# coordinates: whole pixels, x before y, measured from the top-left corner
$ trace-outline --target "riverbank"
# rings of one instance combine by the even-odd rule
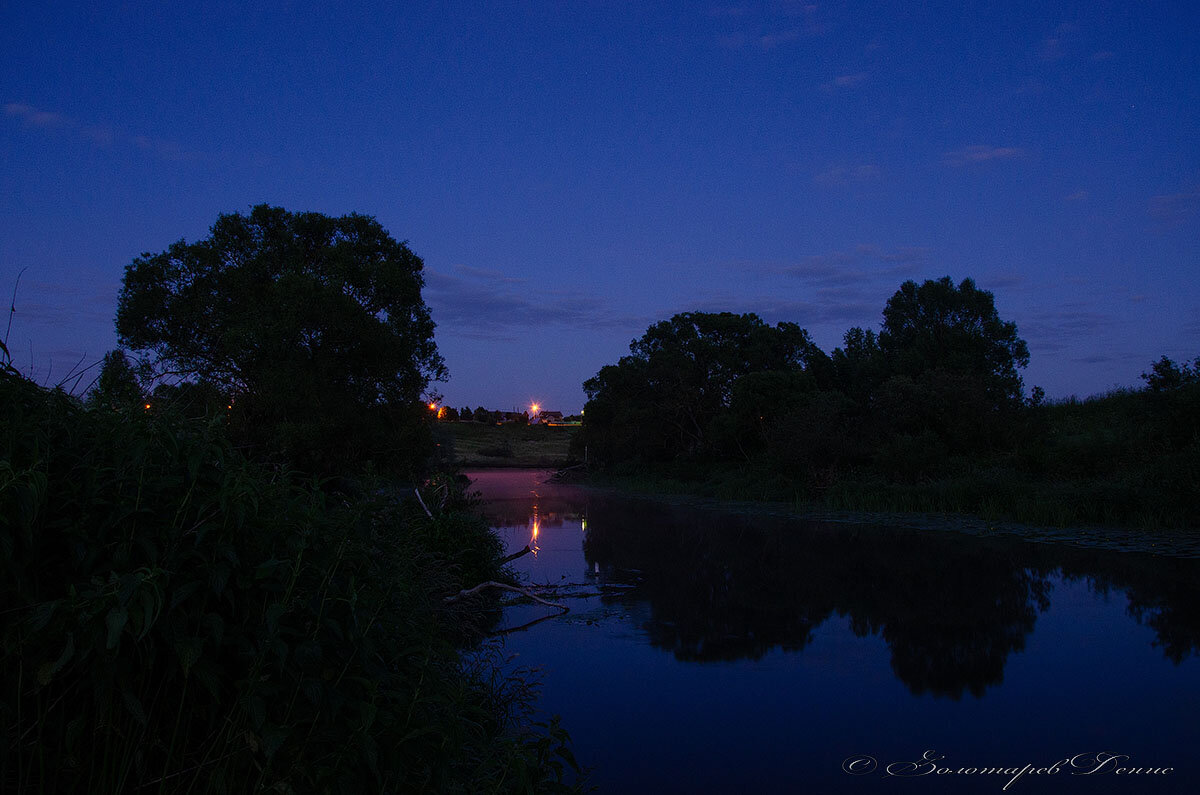
[[[523,425],[508,423],[500,425],[467,421],[439,422],[434,426],[434,437],[438,447],[439,459],[449,465],[466,469],[497,468],[558,469],[571,463],[570,442],[577,428],[569,426]]]
[[[5,752],[0,759],[0,790],[118,792],[145,787],[222,792],[559,791],[570,759],[564,730],[528,719],[534,693],[529,677],[499,675],[503,661],[496,647],[478,643],[494,616],[492,603],[445,600],[466,587],[507,577],[499,540],[452,478],[434,475],[403,487],[391,479],[346,476],[335,481],[302,477],[246,457],[229,439],[223,422],[133,408],[88,407],[63,391],[44,389],[0,364],[0,598],[6,616],[0,635],[0,715]]]
[[[741,469],[740,480],[732,476],[702,481],[690,481],[648,472],[637,475],[606,473],[592,473],[580,482],[591,488],[620,493],[672,504],[704,507],[721,512],[850,524],[881,525],[931,531],[951,531],[979,537],[1009,536],[1033,541],[1121,551],[1134,551],[1174,557],[1200,558],[1200,528],[1177,528],[1133,527],[1088,522],[1058,523],[1023,520],[994,502],[992,512],[943,509],[928,495],[914,495],[914,504],[934,506],[910,508],[884,491],[839,491],[825,499],[781,498],[778,483],[774,492],[765,487],[762,480]],[[929,484],[932,494],[939,484]]]

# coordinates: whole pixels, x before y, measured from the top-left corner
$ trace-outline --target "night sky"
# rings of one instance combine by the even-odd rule
[[[1135,385],[1154,358],[1200,356],[1200,3],[1192,2],[931,4],[661,3],[230,4],[122,3],[103,4],[5,3],[0,16],[0,287],[5,303],[24,267],[9,342],[17,366],[44,383],[116,346],[112,322],[122,270],[137,254],[204,237],[216,216],[266,202],[293,210],[371,214],[426,261],[426,294],[452,380],[436,387],[451,404],[507,409],[537,400],[548,408],[576,413],[584,402],[581,382],[621,356],[650,323],[684,310],[756,312],[769,321],[795,320],[828,352],[850,326],[877,328],[887,299],[905,279],[974,277],[1028,341],[1033,359],[1024,380],[1057,397]]]

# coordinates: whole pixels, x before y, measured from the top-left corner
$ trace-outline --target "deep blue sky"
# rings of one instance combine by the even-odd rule
[[[582,381],[621,356],[650,323],[686,309],[756,311],[769,321],[798,321],[829,351],[851,325],[877,328],[884,303],[905,278],[974,277],[1029,342],[1033,357],[1024,380],[1058,397],[1129,385],[1162,353],[1188,359],[1200,354],[1200,4],[1194,2],[927,4],[682,3],[194,4],[128,2],[117,4],[6,3],[0,16],[0,290],[5,300],[25,266],[9,343],[20,369],[54,381],[81,357],[94,361],[115,344],[112,317],[123,267],[139,253],[203,237],[218,214],[265,202],[296,210],[372,214],[426,261],[426,292],[452,379],[439,387],[451,404],[508,408],[534,399],[571,413],[583,405]]]

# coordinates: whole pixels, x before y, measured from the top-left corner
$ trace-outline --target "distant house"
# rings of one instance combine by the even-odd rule
[[[554,411],[545,411],[540,413],[538,419],[540,423],[549,427],[578,426],[582,424],[582,418],[576,415],[565,417],[562,412]]]

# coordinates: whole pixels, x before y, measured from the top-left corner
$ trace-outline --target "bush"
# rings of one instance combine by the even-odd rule
[[[1,717],[4,729],[0,790],[115,792],[150,786],[201,791],[353,792],[420,789],[455,791],[536,789],[564,770],[549,763],[549,756],[569,760],[561,730],[528,726],[524,681],[504,679],[476,657],[464,663],[455,644],[477,621],[460,607],[451,613],[440,597],[463,586],[463,577],[497,576],[499,548],[483,520],[448,511],[431,520],[407,509],[375,484],[341,495],[246,461],[225,441],[220,418],[210,423],[104,409],[88,410],[62,391],[46,391],[5,369],[0,375],[0,598],[6,612],[0,641]]]

